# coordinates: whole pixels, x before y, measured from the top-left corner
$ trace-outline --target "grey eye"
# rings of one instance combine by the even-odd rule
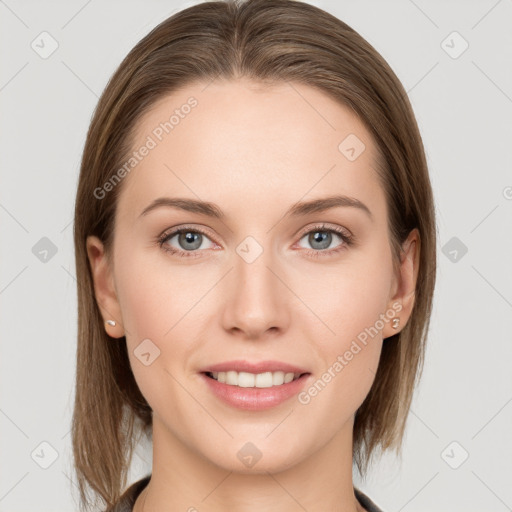
[[[178,242],[181,248],[185,250],[192,250],[197,249],[201,246],[202,242],[203,235],[199,233],[191,232],[186,232],[178,234]]]
[[[208,237],[200,232],[188,229],[184,229],[170,234],[165,238],[164,243],[169,245],[174,249],[178,251],[186,251],[191,252],[201,248],[202,249],[212,248],[214,245]],[[209,241],[211,246],[204,247],[203,243]],[[177,239],[177,244],[173,243],[173,239]]]
[[[341,240],[343,239],[340,235],[329,230],[321,230],[317,229],[305,234],[301,239],[302,240],[307,237],[307,242],[312,249],[322,251],[320,250],[328,249],[333,241],[333,236]]]

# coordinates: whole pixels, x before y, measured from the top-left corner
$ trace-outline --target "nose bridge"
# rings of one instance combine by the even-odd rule
[[[249,296],[253,296],[257,299],[259,295],[264,294],[268,302],[273,298],[273,294],[276,290],[275,275],[269,269],[273,265],[270,251],[265,251],[253,261],[249,262],[238,256],[238,262],[235,258],[235,270],[234,275],[237,282],[237,292],[245,294]]]
[[[233,262],[234,266],[229,293],[229,298],[226,302],[225,328],[229,329],[238,328],[251,337],[261,335],[267,330],[273,328],[285,329],[289,318],[284,288],[276,276],[277,260],[270,248],[264,246],[251,237],[247,237],[236,249]]]

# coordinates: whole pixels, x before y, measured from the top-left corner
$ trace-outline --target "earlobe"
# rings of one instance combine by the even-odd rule
[[[104,326],[108,335],[114,338],[119,338],[124,336],[124,329],[122,323],[121,311],[114,285],[113,273],[104,250],[103,244],[99,238],[95,236],[88,236],[86,242],[87,252],[94,284],[94,292],[97,303],[104,321]]]
[[[419,267],[420,241],[419,232],[416,227],[409,234],[402,246],[401,259],[398,271],[397,281],[398,285],[396,291],[388,304],[388,311],[393,310],[397,313],[393,320],[386,325],[383,330],[383,339],[398,333],[405,325],[409,319],[414,305],[416,285]],[[398,322],[394,321],[398,317]]]

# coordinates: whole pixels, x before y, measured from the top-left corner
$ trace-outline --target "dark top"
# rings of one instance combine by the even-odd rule
[[[149,482],[151,475],[148,475],[130,486],[124,493],[113,507],[107,510],[106,512],[132,512],[136,500],[139,495],[144,489]],[[359,490],[354,487],[354,491],[356,498],[363,507],[369,512],[383,512],[373,501]]]

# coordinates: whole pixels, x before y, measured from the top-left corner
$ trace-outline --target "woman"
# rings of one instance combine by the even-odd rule
[[[185,510],[380,511],[371,499],[353,486],[352,464],[364,475],[376,450],[400,449],[414,386],[421,373],[435,282],[435,222],[432,192],[421,137],[406,93],[388,64],[359,34],[335,17],[311,5],[291,0],[210,1],[185,9],[166,20],[138,43],[121,64],[104,91],[91,123],[83,155],[76,200],[75,235],[79,312],[76,395],[73,422],[73,448],[83,510],[90,506],[89,489],[102,499],[102,509],[140,512]],[[125,489],[132,453],[142,434],[153,442],[153,473]]]

